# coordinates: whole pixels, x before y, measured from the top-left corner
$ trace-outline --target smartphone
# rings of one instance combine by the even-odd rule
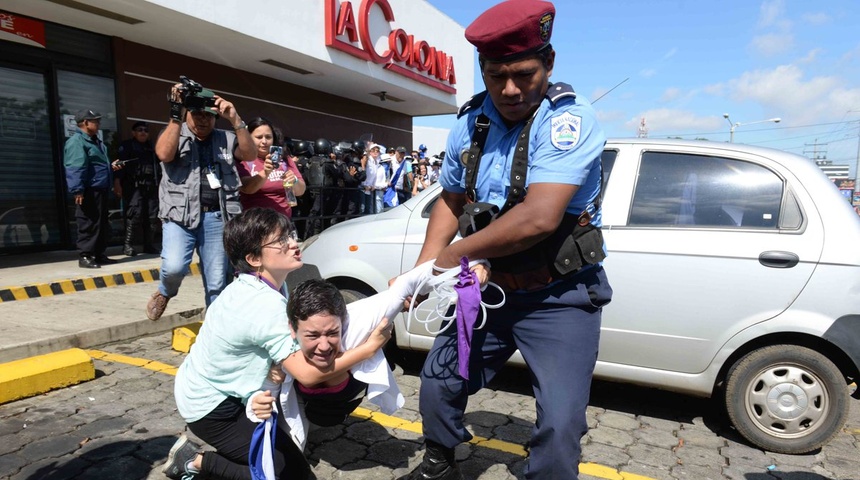
[[[281,146],[271,146],[270,149],[271,161],[274,168],[278,168],[282,157],[283,149]]]

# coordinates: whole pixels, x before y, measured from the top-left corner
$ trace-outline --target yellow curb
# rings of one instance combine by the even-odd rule
[[[82,349],[75,348],[0,364],[0,404],[33,396],[53,390],[84,382],[95,378],[95,371],[92,360],[88,354]]]
[[[177,351],[185,353],[189,352],[191,347],[195,342],[201,326],[202,326],[202,322],[194,322],[194,323],[173,329],[172,342],[172,348]]]

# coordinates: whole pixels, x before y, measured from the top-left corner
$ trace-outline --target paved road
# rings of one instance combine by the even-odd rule
[[[0,406],[0,480],[120,479],[164,479],[159,470],[167,452],[184,425],[175,409],[172,394],[174,371],[185,355],[171,350],[169,332],[106,346],[91,351],[98,374],[95,381]],[[588,415],[591,431],[584,440],[583,479],[732,479],[761,480],[777,478],[795,480],[860,478],[860,403],[853,401],[849,424],[833,442],[815,454],[796,456],[769,454],[748,446],[731,430],[713,402],[647,389],[596,382]],[[307,452],[317,479],[392,479],[417,463],[420,440],[417,407],[418,379],[413,365],[397,368],[397,379],[407,399],[405,408],[390,417],[373,412],[374,407],[367,403],[345,425],[311,430]],[[522,479],[525,450],[535,409],[523,370],[511,368],[488,388],[472,398],[465,418],[479,443],[459,446],[457,453],[466,478],[484,480]]]

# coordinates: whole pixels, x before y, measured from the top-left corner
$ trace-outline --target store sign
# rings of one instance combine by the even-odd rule
[[[402,29],[390,29],[391,22],[395,20],[394,14],[388,0],[362,0],[356,12],[353,6],[353,1],[343,1],[338,5],[336,0],[326,0],[326,45],[367,61],[382,65],[387,70],[448,93],[456,93],[456,79],[453,57],[432,46],[425,40],[417,39]],[[374,8],[379,10],[387,23],[387,50],[379,52],[371,35],[370,17]]]
[[[37,47],[45,48],[46,44],[44,23],[39,21],[0,10],[0,39],[24,44]]]

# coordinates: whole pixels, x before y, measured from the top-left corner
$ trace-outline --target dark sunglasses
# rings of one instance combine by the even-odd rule
[[[148,132],[148,128],[142,127],[134,129],[135,132]]]

